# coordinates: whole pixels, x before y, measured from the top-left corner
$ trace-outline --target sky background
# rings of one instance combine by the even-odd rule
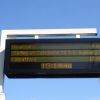
[[[54,28],[92,28],[94,27],[98,29],[98,33],[97,37],[100,37],[99,30],[100,32],[100,0],[0,0],[0,30],[7,29],[33,29]],[[5,76],[4,91],[5,89],[6,99],[9,100],[100,100],[100,79],[96,78],[85,78],[81,79],[81,78],[76,79],[78,78],[52,79],[9,79]]]

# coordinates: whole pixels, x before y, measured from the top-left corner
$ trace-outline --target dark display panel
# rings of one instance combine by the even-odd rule
[[[76,77],[99,77],[100,73],[100,39],[98,38],[89,38],[71,39],[70,38],[68,39],[26,39],[6,40],[5,63],[4,71],[5,73],[9,78],[36,78],[34,77],[41,78],[43,77],[48,78],[53,78]]]

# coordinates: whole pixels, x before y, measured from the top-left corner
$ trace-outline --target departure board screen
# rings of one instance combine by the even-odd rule
[[[98,38],[79,38],[74,39],[70,38],[68,39],[15,39],[17,40],[10,39],[6,40],[5,60],[4,69],[5,74],[10,78],[53,78],[57,78],[76,77],[99,77],[100,73],[100,39]]]

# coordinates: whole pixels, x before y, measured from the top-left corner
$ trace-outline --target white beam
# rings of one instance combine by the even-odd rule
[[[41,35],[45,36],[50,35],[63,35],[61,36],[66,35],[84,35],[93,36],[97,35],[97,29],[95,28],[78,28],[80,29],[76,28],[78,29],[31,29],[17,30],[3,30],[3,33],[9,36],[9,35],[12,36],[30,36],[37,35],[41,36]]]

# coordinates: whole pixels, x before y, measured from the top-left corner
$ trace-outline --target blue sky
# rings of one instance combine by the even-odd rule
[[[95,27],[98,29],[98,33],[97,37],[100,37],[99,33],[100,29],[100,0],[0,0],[0,30],[7,29],[31,29],[52,28],[90,28]],[[77,78],[72,79],[74,78],[56,79],[9,79],[5,76],[5,87],[4,87],[6,95],[6,99],[9,100],[100,100],[100,79],[96,78],[89,78],[85,79]]]

